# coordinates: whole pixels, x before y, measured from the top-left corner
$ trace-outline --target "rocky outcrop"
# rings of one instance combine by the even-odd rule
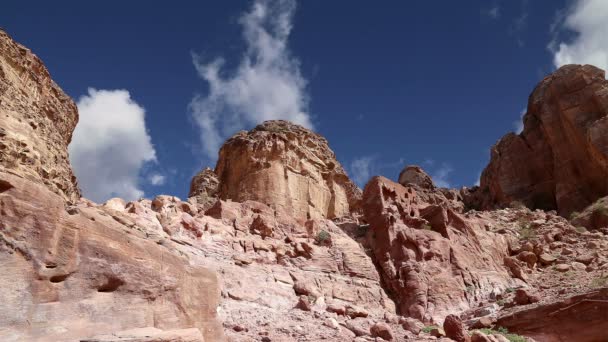
[[[208,207],[217,201],[217,196],[219,184],[218,178],[214,171],[209,168],[205,168],[196,175],[195,175],[191,181],[190,189],[188,197],[195,199],[197,203],[205,207]]]
[[[364,213],[372,231],[369,241],[387,289],[394,297],[400,314],[429,322],[440,322],[450,313],[466,310],[516,284],[502,261],[508,254],[508,237],[486,232],[482,221],[460,215],[451,208],[425,202],[413,187],[405,187],[382,177],[374,177],[365,187],[362,201]]]
[[[66,211],[64,198],[50,191],[43,185],[0,171],[0,206],[2,213],[0,217],[0,260],[4,271],[0,276],[0,285],[3,299],[0,303],[0,341],[69,341],[90,336],[141,327],[153,327],[164,329],[198,328],[208,341],[221,339],[223,334],[216,316],[220,292],[216,273],[204,267],[191,265],[192,256],[187,260],[170,242],[162,239],[164,232],[146,221],[144,208],[139,207],[141,220],[137,221],[124,214],[126,208],[116,201],[106,206],[98,207],[87,201],[80,202]]]
[[[530,306],[502,316],[497,320],[497,325],[507,328],[511,331],[531,337],[537,341],[548,342],[573,341],[588,342],[602,341],[606,339],[606,324],[608,316],[608,288],[602,288],[567,298]]]
[[[432,190],[436,188],[431,177],[420,167],[416,165],[409,165],[404,168],[400,173],[398,179],[398,183],[404,186],[412,185],[416,185],[422,188]]]
[[[0,169],[46,185],[49,189],[68,201],[75,202],[80,196],[76,181],[69,163],[67,148],[78,120],[78,112],[75,104],[50,77],[49,72],[38,57],[28,49],[12,40],[4,31],[0,30]]]
[[[259,201],[299,219],[324,218],[334,218],[348,215],[357,209],[360,198],[360,190],[348,177],[329,146],[325,138],[302,127],[285,121],[267,121],[248,132],[241,131],[226,141],[219,152],[219,157],[215,171],[219,180],[219,188],[218,193],[221,199],[242,202],[249,200]]]
[[[532,208],[555,209],[561,214],[565,216],[588,205],[597,199],[608,194],[608,125],[608,85],[604,71],[589,65],[566,65],[545,78],[535,89],[529,99],[527,112],[524,117],[524,129],[520,135],[512,133],[506,135],[491,149],[491,160],[481,177],[481,190],[486,196],[485,207],[509,205],[512,201],[518,201]]]

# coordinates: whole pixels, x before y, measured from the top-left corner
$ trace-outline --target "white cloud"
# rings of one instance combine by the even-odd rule
[[[575,33],[576,37],[570,42],[563,42],[556,38],[549,44],[549,49],[554,53],[553,60],[555,66],[559,67],[566,64],[591,64],[606,70],[608,67],[608,24],[608,1],[604,0],[576,0],[571,7],[566,10],[565,14],[559,13],[557,17],[558,21],[552,27],[556,34],[564,30]]]
[[[351,176],[353,180],[359,187],[363,188],[371,177],[373,172],[375,157],[371,156],[365,156],[353,160],[351,163],[350,170]]]
[[[313,126],[308,112],[308,97],[305,90],[307,82],[300,73],[298,60],[291,55],[287,45],[296,5],[295,0],[256,0],[249,11],[242,16],[239,21],[243,29],[243,34],[247,47],[239,65],[233,73],[227,74],[223,69],[224,61],[221,57],[210,62],[204,62],[200,56],[194,56],[193,61],[198,73],[209,84],[209,93],[205,96],[197,96],[191,101],[190,108],[192,116],[201,130],[201,141],[205,154],[212,160],[216,159],[219,147],[225,138],[239,130],[267,120],[276,119],[285,119],[309,128]]]
[[[136,199],[144,195],[138,184],[141,169],[144,163],[156,160],[155,151],[145,125],[145,110],[131,99],[129,92],[125,90],[98,90],[90,88],[87,95],[82,96],[77,103],[80,115],[79,122],[74,132],[72,141],[69,147],[70,159],[84,196],[97,202],[102,202],[112,197],[120,197],[130,200]]]
[[[497,19],[499,18],[501,14],[501,10],[499,4],[497,3],[496,2],[493,6],[487,9],[482,10],[482,14],[492,19]]]
[[[521,134],[519,133],[523,132],[524,125],[523,124],[523,118],[527,111],[527,109],[525,108],[520,112],[520,116],[519,120],[514,121],[513,124],[515,131],[516,134]]]
[[[155,174],[151,174],[148,178],[149,183],[156,186],[162,185],[165,183],[166,179],[166,177],[160,174],[156,173],[153,173]]]
[[[451,186],[449,179],[448,180],[449,175],[453,170],[453,169],[450,165],[446,164],[442,164],[442,166],[434,172],[431,176],[435,185],[439,187],[448,188],[452,187]]]

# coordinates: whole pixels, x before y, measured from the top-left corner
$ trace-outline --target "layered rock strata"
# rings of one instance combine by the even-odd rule
[[[0,169],[43,184],[67,201],[74,202],[81,196],[69,162],[67,147],[71,141],[72,133],[78,121],[78,112],[75,104],[51,78],[49,72],[39,58],[28,49],[12,40],[4,31],[0,30]]]

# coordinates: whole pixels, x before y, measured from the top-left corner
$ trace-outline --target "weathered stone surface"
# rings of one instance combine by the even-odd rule
[[[435,186],[431,177],[420,167],[416,165],[409,165],[404,168],[399,175],[398,179],[398,183],[402,185],[407,186],[416,185],[422,188],[429,189],[434,189]]]
[[[117,332],[110,334],[101,335],[81,340],[81,342],[204,342],[204,338],[199,329],[194,328],[190,329],[183,329],[163,331],[163,330],[151,327],[147,327],[145,328],[140,328],[124,331]]]
[[[447,337],[457,342],[470,342],[470,338],[466,329],[461,320],[457,316],[453,315],[448,315],[445,319],[443,324],[443,328],[445,332]]]
[[[205,168],[192,178],[188,197],[196,199],[196,202],[204,208],[207,208],[217,201],[217,194],[219,185],[219,181],[214,171],[209,168]]]
[[[608,288],[602,288],[568,298],[530,306],[502,316],[498,318],[497,325],[509,329],[509,331],[528,336],[538,341],[579,341],[583,342],[600,341],[606,338],[606,317],[608,317]]]
[[[66,200],[72,202],[77,201],[80,196],[76,180],[69,163],[67,148],[71,140],[73,131],[78,121],[78,114],[76,105],[51,78],[48,71],[40,59],[28,49],[12,40],[5,32],[0,29],[0,169],[43,184]]]
[[[52,192],[41,184],[0,171],[0,183],[5,185],[0,193],[0,227],[0,261],[4,271],[0,276],[0,284],[3,299],[0,304],[0,341],[64,341],[145,326],[154,326],[161,329],[198,328],[209,341],[222,338],[222,331],[216,318],[216,309],[219,303],[219,287],[215,273],[203,267],[190,266],[189,261],[171,249],[157,243],[151,230],[149,235],[145,227],[139,227],[126,215],[108,207],[104,209],[91,207],[85,202],[66,211],[63,197]]]
[[[488,201],[486,207],[493,205],[508,205],[514,201],[518,201],[532,208],[555,209],[561,214],[567,216],[573,211],[580,210],[599,198],[608,194],[608,133],[608,84],[604,71],[589,65],[566,65],[545,78],[535,89],[529,99],[527,112],[524,118],[524,131],[518,135],[510,133],[501,138],[491,151],[491,161],[481,175],[481,191],[486,194]]]
[[[241,202],[252,200],[264,203],[275,209],[300,219],[317,218],[333,218],[347,215],[358,208],[360,197],[360,190],[348,177],[324,138],[317,134],[300,126],[284,121],[267,121],[248,132],[241,131],[226,141],[219,152],[219,157],[215,171],[219,180],[219,198]]]
[[[431,204],[424,202],[413,187],[404,187],[383,177],[375,177],[366,185],[363,196],[363,210],[372,230],[370,244],[380,268],[380,272],[388,289],[394,294],[400,313],[428,322],[441,322],[450,313],[465,310],[475,305],[476,301],[489,297],[496,288],[507,288],[514,282],[502,262],[507,252],[507,241],[503,236],[491,233],[480,227],[482,222],[471,219],[467,219],[448,208],[442,220],[430,222],[421,216]],[[474,292],[476,297],[468,294]]]

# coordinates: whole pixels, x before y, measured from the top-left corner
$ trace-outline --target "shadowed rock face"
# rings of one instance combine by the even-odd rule
[[[324,138],[317,134],[300,126],[284,121],[267,121],[248,132],[242,131],[236,134],[224,143],[219,153],[219,157],[215,171],[220,182],[218,193],[220,198],[241,202],[248,200],[253,200],[261,202],[300,219],[315,218],[333,218],[347,215],[357,208],[360,197],[360,190],[348,177]]]
[[[608,193],[608,93],[608,83],[605,79],[604,71],[589,65],[566,65],[542,80],[530,96],[527,113],[524,117],[524,131],[518,135],[511,133],[504,136],[491,150],[491,161],[481,175],[481,191],[487,196],[485,207],[509,205],[512,201],[519,201],[532,208],[557,209],[560,214],[567,215],[584,207]]]
[[[0,30],[0,169],[43,183],[51,190],[71,202],[75,202],[80,196],[76,181],[69,163],[67,148],[78,120],[78,112],[75,104],[50,77],[49,72],[37,56],[28,49],[12,40],[4,31]]]

